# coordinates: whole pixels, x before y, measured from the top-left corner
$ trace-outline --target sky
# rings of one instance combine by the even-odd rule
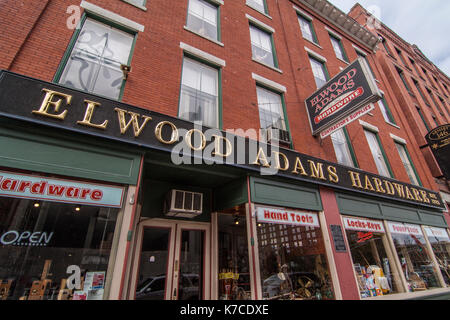
[[[327,0],[347,14],[354,4],[359,3],[387,26],[404,39],[411,44],[416,44],[429,60],[430,60],[450,77],[450,0]]]

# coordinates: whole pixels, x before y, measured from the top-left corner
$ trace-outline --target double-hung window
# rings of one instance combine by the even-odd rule
[[[300,26],[303,38],[304,38],[312,42],[317,44],[318,42],[315,32],[313,27],[312,20],[302,15],[298,15],[298,19]]]
[[[346,62],[348,62],[348,60],[341,40],[330,34],[330,39],[335,53],[337,58]]]
[[[354,158],[352,154],[351,146],[344,128],[340,129],[332,134],[331,137],[335,152],[338,163],[344,165],[352,167],[356,166]]]
[[[286,124],[284,114],[282,101],[282,97],[280,94],[257,85],[257,94],[261,128],[266,129],[270,127],[280,129],[286,131]]]
[[[395,120],[387,104],[385,97],[383,96],[381,100],[378,101],[378,104],[385,120],[387,123],[396,124]]]
[[[377,168],[380,175],[388,177],[391,177],[391,171],[387,159],[383,150],[377,133],[369,130],[364,130],[366,137]]]
[[[328,72],[326,71],[325,62],[319,60],[311,56],[310,57],[310,61],[312,70],[316,84],[317,88],[319,88],[323,86],[328,80]]]
[[[181,93],[179,111],[179,117],[192,122],[211,127],[219,127],[219,83],[219,70],[210,66],[189,58],[185,57],[183,63]]]
[[[396,69],[405,87],[410,94],[412,94],[412,92],[407,83],[407,81],[405,77],[404,72],[400,69],[396,67]]]
[[[266,14],[268,14],[267,7],[265,1],[267,0],[246,0],[246,4],[260,12]]]
[[[250,25],[250,32],[252,51],[252,57],[257,61],[272,67],[277,67],[275,58],[274,57],[274,51],[272,38],[272,34],[269,33],[251,24]]]
[[[395,142],[396,147],[398,151],[402,162],[404,166],[408,176],[412,184],[417,185],[421,185],[419,178],[418,178],[416,170],[412,162],[408,151],[405,145],[397,142]]]
[[[423,123],[427,130],[428,131],[432,130],[430,128],[430,127],[427,122],[424,115],[421,110],[420,107],[416,106],[416,109]]]
[[[121,30],[97,21],[90,18],[86,18],[73,47],[68,57],[61,75],[57,80],[60,84],[91,93],[114,99],[120,99],[121,94],[124,83],[124,76],[121,66],[129,64],[132,49],[135,37],[135,35]]]
[[[189,4],[187,22],[187,28],[205,37],[209,38],[213,40],[219,41],[219,31],[218,29],[219,11],[218,7],[212,4],[205,0],[189,0]]]

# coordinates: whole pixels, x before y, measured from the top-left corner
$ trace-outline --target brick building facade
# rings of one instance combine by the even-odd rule
[[[423,137],[427,131],[413,106],[422,108],[428,125],[449,123],[448,78],[423,56],[419,49],[404,42],[384,25],[379,34],[364,28],[365,10],[357,5],[348,16],[325,0],[200,0],[166,1],[162,0],[3,1],[0,12],[0,79],[5,87],[0,97],[3,147],[0,164],[3,176],[13,175],[1,188],[10,192],[19,175],[49,179],[48,185],[61,178],[85,190],[92,184],[107,185],[100,192],[106,195],[115,188],[123,188],[119,206],[99,201],[93,191],[90,203],[82,205],[70,197],[75,193],[65,193],[65,204],[55,205],[55,198],[39,198],[32,192],[22,198],[13,193],[4,194],[2,208],[10,217],[2,222],[2,244],[17,243],[9,238],[17,233],[17,242],[34,238],[27,228],[54,233],[56,243],[43,249],[48,258],[32,263],[33,254],[5,246],[2,258],[15,253],[19,257],[0,273],[5,299],[89,298],[122,299],[273,299],[277,298],[326,299],[352,299],[390,297],[448,294],[449,276],[444,262],[449,258],[448,223],[444,202],[436,195],[448,193],[448,185],[434,178],[441,175]],[[382,96],[371,112],[324,139],[312,135],[304,100],[359,58],[366,62]],[[176,165],[170,162],[170,148],[178,137],[178,128],[186,128],[190,149],[205,149],[191,141],[193,135],[205,129],[192,129],[193,122],[224,132],[230,130],[250,141],[270,142],[266,129],[273,126],[283,137],[278,155],[283,154],[285,170],[278,157],[278,173],[267,177],[258,172],[266,157],[260,153],[242,165]],[[64,212],[73,210],[91,213],[90,221],[66,220],[80,226],[75,234],[88,233],[78,244],[55,234],[71,232],[48,225],[51,219],[69,219]],[[409,54],[407,67],[385,53],[379,35]],[[411,78],[412,70],[422,72],[413,78],[424,89],[421,95],[409,79],[413,94],[407,95],[396,71],[398,67]],[[78,266],[85,282],[84,289],[68,286],[66,264]],[[407,241],[400,237],[415,237],[417,248],[426,248],[430,254],[418,258],[404,252]],[[364,232],[371,233],[360,256],[354,249]],[[36,225],[28,225],[27,210],[41,210]],[[192,203],[190,209],[174,210],[177,196]],[[444,245],[438,249],[431,238],[441,231]],[[335,170],[350,174],[349,186],[338,183],[343,179]],[[56,264],[58,255],[74,250],[68,259]],[[11,271],[20,263],[28,267],[20,275]],[[227,153],[216,143],[216,155]],[[157,139],[144,141],[151,130]],[[402,232],[403,226],[417,231]],[[98,277],[105,283],[93,285]],[[173,135],[164,136],[170,126]],[[396,197],[393,183],[400,188]]]

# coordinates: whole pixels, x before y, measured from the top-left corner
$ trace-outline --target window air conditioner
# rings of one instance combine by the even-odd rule
[[[164,205],[164,212],[166,216],[172,217],[176,217],[193,218],[203,213],[202,212],[203,194],[199,193],[173,189],[167,194]]]
[[[289,132],[281,129],[270,127],[268,128],[267,129],[267,142],[270,143],[278,142],[280,144],[288,144],[288,146],[291,142]]]

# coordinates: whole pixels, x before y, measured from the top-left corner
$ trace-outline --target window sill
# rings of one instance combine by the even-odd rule
[[[323,50],[323,47],[322,47],[317,43],[308,39],[304,37],[303,38],[303,39],[314,45]]]
[[[258,9],[253,7],[247,3],[246,2],[246,6],[247,6],[252,9],[263,15],[268,18],[272,20],[272,17],[266,13],[261,11]]]
[[[129,0],[122,0],[122,1],[131,5],[144,11],[147,11],[147,8],[144,6],[137,4],[136,4]]]
[[[387,124],[394,127],[398,129],[402,129],[397,125],[388,121],[386,121]]]
[[[348,65],[351,64],[349,62],[339,58],[340,57],[336,57],[338,60]]]
[[[259,61],[252,57],[252,59],[253,61],[266,67],[278,72],[282,74],[283,72],[283,71],[275,67],[269,65],[263,62]]]
[[[401,293],[397,293],[376,297],[364,298],[360,299],[366,301],[373,300],[405,300],[422,299],[426,297],[430,297],[442,295],[449,295],[450,293],[450,288],[438,288],[434,289],[431,289],[424,291]]]
[[[207,40],[208,40],[220,46],[224,47],[224,45],[223,43],[216,40],[203,35],[193,30],[186,26],[184,26],[184,30],[188,31]]]

